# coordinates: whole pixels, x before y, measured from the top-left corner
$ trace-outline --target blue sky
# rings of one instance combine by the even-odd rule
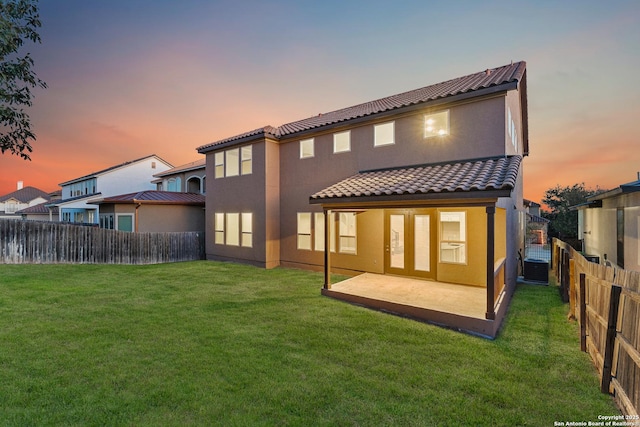
[[[195,147],[268,124],[277,125],[517,61],[527,60],[531,156],[525,159],[525,196],[538,201],[547,187],[584,182],[589,186],[613,187],[635,179],[640,166],[640,90],[634,81],[640,67],[640,3],[628,1],[511,1],[507,2],[449,1],[160,1],[138,0],[99,2],[75,0],[41,1],[42,44],[26,46],[34,54],[36,72],[50,87],[38,93],[30,113],[37,136],[31,162],[0,155],[0,195],[13,190],[17,179],[51,192],[59,183],[125,161],[155,153],[177,166],[199,158]]]

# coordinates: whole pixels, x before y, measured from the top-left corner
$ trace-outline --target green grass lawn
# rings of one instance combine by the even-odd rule
[[[0,265],[0,425],[211,425],[252,426],[266,425],[451,426],[553,426],[554,421],[597,421],[597,415],[619,414],[610,397],[600,393],[596,373],[587,355],[580,352],[577,325],[566,320],[567,306],[562,304],[556,288],[524,285],[517,289],[508,318],[497,340],[491,341],[355,306],[321,296],[322,274],[288,269],[264,270],[246,266],[205,261],[149,266],[46,265]]]

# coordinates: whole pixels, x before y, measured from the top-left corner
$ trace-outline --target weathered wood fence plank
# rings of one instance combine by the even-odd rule
[[[132,233],[70,224],[14,220],[0,220],[0,263],[92,263],[125,264],[150,264],[204,259],[204,233],[194,232],[164,233]]]
[[[566,298],[571,305],[570,313],[576,313],[576,317],[580,324],[581,350],[589,353],[600,375],[601,381],[601,390],[606,393],[611,393],[624,414],[637,416],[640,408],[640,272],[619,269],[602,265],[587,261],[581,254],[564,242],[554,239],[553,251],[554,257],[553,272],[560,287],[561,296],[565,298],[567,290],[576,289],[575,298]]]

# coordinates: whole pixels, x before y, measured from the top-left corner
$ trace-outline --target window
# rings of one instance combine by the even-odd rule
[[[241,147],[241,175],[247,175],[252,173],[252,147],[253,146],[250,145]]]
[[[156,162],[154,161],[151,162],[151,167],[152,169],[156,169]]]
[[[252,247],[252,213],[241,213],[241,234],[242,232],[241,241],[241,246],[246,247]]]
[[[314,215],[315,223],[314,246],[314,250],[319,251],[324,251],[325,247],[325,218],[324,213],[320,213],[316,212]]]
[[[239,246],[240,242],[239,240],[240,226],[239,219],[240,217],[238,213],[226,213],[226,244],[233,246]]]
[[[380,124],[374,126],[374,147],[387,145],[394,144],[395,140],[394,122],[390,122],[388,123]]]
[[[225,224],[224,219],[225,217],[224,213],[215,213],[214,222],[214,242],[217,244],[225,244]]]
[[[334,140],[334,153],[346,152],[350,151],[350,131],[343,132],[333,134]]]
[[[224,159],[225,153],[223,152],[216,152],[215,155],[215,178],[222,178],[224,177],[225,167]]]
[[[466,264],[466,212],[440,212],[440,261],[449,263],[462,264]]]
[[[172,178],[168,180],[167,185],[167,191],[174,192],[180,192],[181,190],[181,178],[177,177],[179,178]]]
[[[424,126],[424,137],[427,138],[438,136],[443,136],[449,134],[449,110],[441,112],[425,115]]]
[[[238,148],[225,151],[225,177],[238,176],[239,174],[239,149]]]
[[[356,214],[352,212],[340,212],[339,217],[339,249],[340,253],[356,254]]]
[[[252,173],[252,145],[245,146],[215,153],[214,162],[215,174],[215,178],[219,178],[243,175],[248,175]]]
[[[131,214],[116,214],[117,230],[131,232],[133,231],[133,215]]]
[[[297,233],[298,239],[297,248],[304,250],[311,250],[311,213],[303,213],[299,212],[297,215]]]
[[[312,137],[311,139],[307,139],[303,140],[300,141],[300,157],[301,159],[314,157],[314,140]]]

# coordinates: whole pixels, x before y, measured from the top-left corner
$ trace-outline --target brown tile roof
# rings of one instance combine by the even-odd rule
[[[102,199],[98,199],[88,202],[92,204],[116,203],[125,204],[140,203],[147,204],[155,204],[200,205],[204,206],[205,202],[205,196],[200,194],[150,190],[113,196]]]
[[[523,61],[483,71],[410,91],[330,112],[282,125],[277,128],[269,126],[201,146],[197,150],[202,153],[215,146],[237,142],[247,141],[265,135],[270,135],[276,139],[296,133],[375,114],[472,92],[508,84],[518,83],[524,79],[526,68],[526,63]]]
[[[465,161],[361,172],[343,180],[314,194],[310,198],[311,203],[321,203],[343,198],[354,198],[372,196],[391,196],[395,195],[445,193],[478,192],[497,190],[511,190],[515,187],[522,156],[512,156],[478,160]]]
[[[19,190],[14,191],[10,193],[0,197],[0,202],[3,202],[12,198],[13,198],[23,203],[27,203],[39,197],[41,197],[46,200],[49,200],[50,198],[49,194],[37,188],[31,186],[27,186]]]
[[[15,213],[20,214],[48,214],[50,209],[46,206],[51,206],[50,202],[43,202],[43,203],[36,205],[20,210]],[[58,214],[59,210],[58,206],[53,206],[52,209],[53,214]]]
[[[181,165],[163,172],[153,175],[155,177],[161,177],[179,173],[191,170],[200,169],[205,167],[206,163],[206,159],[203,158],[183,165]]]

